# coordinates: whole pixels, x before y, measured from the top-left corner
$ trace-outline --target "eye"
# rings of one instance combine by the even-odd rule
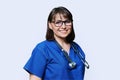
[[[61,24],[63,22],[61,21],[56,21],[55,24]]]
[[[71,21],[70,20],[66,20],[65,23],[71,23]]]

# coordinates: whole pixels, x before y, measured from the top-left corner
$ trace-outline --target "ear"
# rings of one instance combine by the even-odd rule
[[[49,22],[48,24],[50,29],[52,30],[52,24]]]

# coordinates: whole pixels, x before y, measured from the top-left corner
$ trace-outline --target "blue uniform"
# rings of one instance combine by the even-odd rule
[[[69,52],[69,56],[72,60],[72,61],[76,62],[77,65],[76,66],[74,69],[71,69],[68,64],[68,61],[61,50],[56,44],[54,40],[52,41],[48,41],[46,40],[42,42],[36,45],[36,46],[33,50],[32,54],[30,58],[24,67],[25,70],[31,74],[33,74],[43,79],[44,80],[84,80],[84,75],[85,67],[83,63],[81,61],[77,54],[75,53],[73,48],[71,47]],[[83,57],[85,58],[85,54],[84,53],[80,47],[80,46],[75,43],[75,44],[78,48]]]

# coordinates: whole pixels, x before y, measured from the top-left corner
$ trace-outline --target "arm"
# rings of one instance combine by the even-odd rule
[[[32,74],[30,74],[30,79],[28,80],[42,80],[42,79]]]

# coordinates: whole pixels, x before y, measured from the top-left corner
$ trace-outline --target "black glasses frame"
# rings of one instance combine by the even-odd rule
[[[63,24],[63,22],[65,26],[71,26],[72,25],[72,21],[68,20],[62,21],[63,20],[60,20],[56,21],[52,21],[55,25],[57,27],[61,27]]]

